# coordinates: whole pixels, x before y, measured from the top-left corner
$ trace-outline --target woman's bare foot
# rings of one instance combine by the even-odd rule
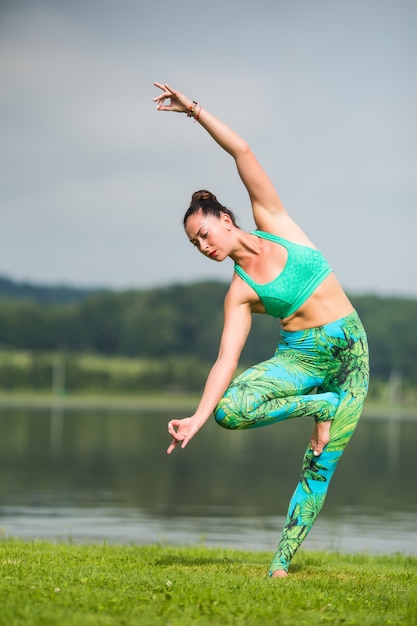
[[[284,578],[288,576],[288,573],[284,570],[276,570],[272,573],[271,578]]]
[[[328,443],[330,438],[330,434],[331,420],[320,422],[315,422],[314,428],[310,442],[310,446],[313,451],[314,456],[318,456],[322,453],[324,448]]]

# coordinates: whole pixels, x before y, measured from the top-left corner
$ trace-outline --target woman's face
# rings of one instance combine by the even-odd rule
[[[224,260],[230,254],[230,233],[232,224],[230,217],[226,214],[222,214],[220,218],[212,215],[205,215],[200,211],[188,217],[185,227],[186,233],[191,243],[198,248],[201,253],[211,259],[219,262]]]

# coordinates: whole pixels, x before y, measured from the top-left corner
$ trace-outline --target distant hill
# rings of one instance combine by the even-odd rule
[[[73,288],[66,286],[45,286],[21,283],[0,276],[0,347],[9,350],[31,350],[37,353],[48,351],[64,351],[74,354],[78,352],[169,360],[181,356],[211,362],[216,358],[223,322],[223,300],[228,287],[227,283],[208,281],[191,284],[174,284],[164,287],[119,291],[114,290]],[[372,377],[381,380],[389,380],[393,372],[414,385],[417,378],[417,335],[414,330],[417,317],[417,299],[386,297],[372,295],[350,296],[363,322],[369,338]],[[279,325],[276,319],[263,315],[254,315],[250,336],[242,354],[242,363],[251,364],[267,358],[278,341]],[[0,372],[0,384],[7,374]]]
[[[15,281],[0,275],[0,297],[4,297],[16,299],[25,299],[44,304],[65,304],[81,302],[93,294],[104,293],[105,289],[77,288],[61,285],[53,286],[43,285],[39,285],[27,282],[21,282]]]

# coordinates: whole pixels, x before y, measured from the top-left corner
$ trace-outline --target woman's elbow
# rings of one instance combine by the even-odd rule
[[[248,143],[244,140],[242,140],[240,144],[236,153],[236,157],[239,158],[247,158],[253,156],[254,156],[252,151]]]
[[[233,376],[233,375],[237,368],[239,363],[239,358],[234,356],[226,355],[220,355],[217,359],[215,365],[218,368],[223,372],[229,377]]]

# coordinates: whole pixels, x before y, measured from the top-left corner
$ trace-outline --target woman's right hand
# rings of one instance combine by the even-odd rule
[[[188,417],[188,418],[170,420],[168,427],[168,431],[172,438],[171,443],[167,450],[168,455],[180,444],[183,449],[197,432],[200,429],[196,427],[195,422],[192,418]]]
[[[189,111],[193,104],[191,100],[179,92],[165,84],[154,82],[155,86],[161,89],[162,93],[157,96],[153,99],[157,104],[157,109],[163,111],[171,111],[185,113]],[[169,100],[168,104],[164,103]]]

